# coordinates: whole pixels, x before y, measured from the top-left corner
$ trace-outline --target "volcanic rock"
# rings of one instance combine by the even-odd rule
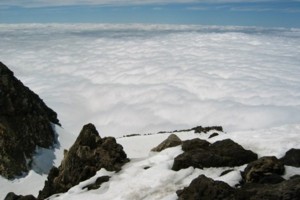
[[[181,145],[182,141],[181,140],[177,135],[173,134],[170,135],[170,136],[156,147],[151,150],[151,151],[160,152],[165,149],[172,147],[174,147],[180,145]]]
[[[38,198],[43,199],[52,195],[53,194],[60,193],[68,191],[71,187],[76,185],[80,182],[88,179],[96,174],[96,172],[102,168],[104,168],[109,171],[117,171],[121,170],[122,165],[129,161],[121,145],[116,143],[115,138],[111,137],[101,138],[94,125],[92,124],[88,124],[84,126],[74,144],[66,154],[61,164],[58,168],[54,167],[51,169],[44,187],[42,191],[40,191]]]
[[[257,159],[257,154],[256,154],[249,150],[245,150],[243,147],[229,139],[225,139],[227,140],[218,141],[214,143],[207,148],[203,149],[198,147],[198,145],[195,145],[195,148],[189,149],[175,158],[173,164],[172,169],[176,171],[187,168],[191,166],[196,168],[213,167],[230,167],[239,166],[248,163]]]
[[[207,149],[209,147],[210,143],[208,141],[199,139],[200,138],[193,138],[195,139],[187,140],[183,141],[182,144],[182,150],[186,152],[191,150],[202,149]]]
[[[198,126],[193,128],[190,130],[194,130],[195,133],[206,133],[212,130],[223,132],[223,130],[222,126],[216,126],[206,127]]]
[[[23,172],[27,172],[30,168],[31,159],[37,146],[45,148],[51,147],[55,142],[55,133],[51,124],[59,124],[56,113],[45,104],[42,99],[28,88],[20,81],[14,77],[14,73],[10,70],[2,63],[0,61],[0,175],[12,180],[14,177],[22,175]]]
[[[248,164],[244,171],[242,175],[244,182],[249,183],[267,183],[265,182],[273,183],[277,183],[282,181],[285,180],[281,178],[280,175],[283,175],[285,169],[283,164],[280,160],[273,156],[268,156],[270,157],[263,157],[259,159]]]
[[[176,192],[179,198],[177,199],[182,200],[200,200],[198,199],[205,200],[227,200],[232,199],[232,194],[233,196],[234,189],[232,188],[227,184],[221,181],[215,181],[203,175],[200,175],[200,176],[192,181],[190,185],[182,190],[180,190]]]
[[[286,152],[285,156],[282,158],[281,159],[281,160],[284,164],[285,165],[297,167],[300,167],[300,149],[290,149],[290,150]]]

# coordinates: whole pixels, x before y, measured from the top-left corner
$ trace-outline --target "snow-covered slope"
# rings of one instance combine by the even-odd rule
[[[202,174],[217,180],[221,180],[226,182],[232,186],[236,185],[241,179],[240,171],[244,169],[246,165],[235,167],[233,171],[224,176],[220,177],[220,174],[228,168],[224,167],[220,168],[213,168],[195,169],[191,167],[177,172],[171,169],[175,157],[183,152],[180,146],[167,149],[159,153],[149,151],[168,137],[172,133],[165,133],[163,134],[158,134],[128,137],[123,137],[116,140],[121,144],[131,161],[124,166],[120,172],[109,172],[103,169],[98,172],[94,177],[72,188],[66,193],[58,196],[54,195],[49,199],[105,199],[109,200],[114,199],[134,200],[147,199],[151,200],[158,199],[177,199],[176,191],[189,185],[192,180]],[[200,138],[212,142],[229,138],[240,144],[245,148],[255,152],[260,156],[269,156],[273,155],[279,158],[283,156],[288,149],[293,148],[300,148],[300,124],[298,125],[288,125],[269,129],[265,129],[253,131],[244,131],[223,133],[219,131],[219,136],[208,138],[212,132],[198,134],[193,131],[183,132],[174,132],[183,140],[195,138]],[[60,147],[55,150],[53,155],[47,151],[38,151],[38,156],[36,156],[36,167],[26,177],[12,181],[8,181],[1,178],[0,183],[2,187],[0,197],[3,198],[7,192],[12,191],[18,194],[37,194],[38,190],[42,189],[46,176],[38,173],[40,167],[47,168],[49,163],[49,156],[55,158],[53,162],[55,166],[59,165],[62,158],[63,149],[69,147],[76,137],[70,134],[58,127],[56,127],[59,137]],[[98,177],[108,175],[112,177],[109,182],[103,184],[99,189],[89,191],[81,188],[95,181]],[[286,166],[286,172],[283,178],[288,178],[296,174],[300,174],[300,168],[290,167]]]

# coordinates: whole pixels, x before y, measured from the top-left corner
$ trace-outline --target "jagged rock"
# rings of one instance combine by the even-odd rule
[[[28,195],[24,196],[20,195],[16,195],[15,193],[11,192],[9,193],[8,193],[4,199],[5,200],[36,200],[36,198],[32,195]]]
[[[203,175],[200,175],[200,176],[192,181],[190,185],[182,190],[177,191],[178,199],[181,200],[227,200],[231,199],[232,195],[233,195],[234,189],[232,188],[227,184],[221,181],[215,181]]]
[[[59,168],[52,168],[45,183],[45,185],[42,191],[40,191],[38,198],[43,199],[52,195],[53,194],[65,192],[73,186],[77,185],[80,182],[88,179],[96,174],[96,172],[102,168],[104,168],[109,171],[117,171],[121,170],[122,165],[129,161],[121,145],[117,144],[115,138],[110,137],[102,138],[100,137],[98,132],[93,124],[86,124],[83,128],[75,142],[70,149],[66,154]]]
[[[229,139],[216,142],[205,149],[197,148],[193,149],[189,149],[189,151],[186,151],[175,158],[173,164],[172,169],[176,171],[187,168],[191,166],[196,168],[213,167],[230,167],[239,166],[248,163],[257,159],[257,154],[256,154],[249,150],[245,150],[243,147]]]
[[[22,175],[23,172],[27,172],[30,168],[30,164],[31,158],[34,153],[37,146],[48,148],[54,144],[55,140],[55,135],[51,123],[59,124],[56,113],[48,107],[45,104],[37,95],[28,88],[24,86],[4,64],[0,62],[0,175],[10,179],[14,178],[16,176]]]
[[[170,135],[170,136],[156,147],[151,150],[151,151],[160,152],[165,149],[167,148],[174,147],[180,145],[181,145],[182,141],[181,140],[177,135],[173,134]]]
[[[200,138],[193,138],[195,139],[187,140],[183,141],[182,144],[182,150],[186,152],[191,150],[200,149],[207,149],[209,147],[210,143],[208,141],[199,139]]]
[[[283,175],[284,171],[284,166],[280,160],[273,156],[269,156],[271,157],[263,157],[259,159],[248,164],[244,171],[242,175],[244,182],[249,183],[276,183],[280,182],[284,180],[278,175]]]
[[[206,127],[198,126],[193,128],[190,130],[194,130],[196,134],[197,133],[206,133],[212,130],[219,131],[223,132],[223,128],[220,126],[216,126]]]
[[[281,160],[284,164],[285,165],[297,167],[300,167],[300,149],[290,149],[290,150],[286,152],[285,156],[282,158],[281,159]]]

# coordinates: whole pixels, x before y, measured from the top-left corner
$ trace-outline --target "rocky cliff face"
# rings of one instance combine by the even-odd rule
[[[44,103],[42,99],[28,88],[19,80],[14,75],[12,71],[7,68],[4,64],[0,62],[0,175],[10,179],[20,175],[24,172],[27,172],[30,168],[30,160],[37,146],[48,148],[54,144],[55,140],[55,135],[51,123],[59,124],[59,120],[57,118],[57,114]]]

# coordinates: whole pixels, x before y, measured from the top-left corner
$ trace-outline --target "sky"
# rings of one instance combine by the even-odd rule
[[[0,0],[0,23],[125,23],[186,24],[215,25],[251,26],[300,28],[300,0],[171,0],[81,0],[25,0]]]

